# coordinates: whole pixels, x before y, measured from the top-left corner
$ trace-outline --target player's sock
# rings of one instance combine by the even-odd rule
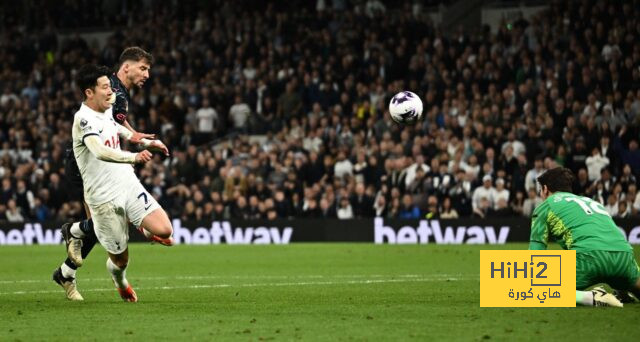
[[[70,230],[69,230],[72,236],[77,239],[81,239],[85,237],[85,233],[84,232],[80,227],[80,226],[83,221],[79,221],[81,222],[74,222],[71,226]]]
[[[70,268],[74,270],[77,270],[77,265],[75,265],[71,259],[67,257],[68,258],[64,261],[63,265]]]
[[[81,254],[83,259],[85,259],[91,251],[96,244],[97,242],[97,238],[93,229],[82,239],[83,243],[81,250]]]
[[[66,278],[75,278],[76,274],[76,269],[72,262],[70,263],[74,266],[72,267],[66,263],[66,260],[65,263],[62,264],[60,268],[61,268],[62,276]]]
[[[79,228],[86,236],[91,235],[95,235],[94,229],[93,222],[91,218],[87,219],[86,219],[79,222]]]
[[[588,306],[594,306],[594,296],[592,292],[590,291],[576,291],[576,303],[581,305]]]
[[[108,258],[107,261],[107,268],[112,275],[112,277],[117,287],[121,289],[126,289],[129,285],[127,280],[126,279],[126,267],[122,268],[119,267],[112,262],[110,258]]]
[[[88,255],[96,244],[97,244],[97,239],[94,233],[91,233],[86,236],[82,239],[83,243],[81,248],[81,252],[82,258],[83,260],[87,258]],[[78,268],[68,256],[67,258],[64,262],[68,268],[74,269],[74,270]]]

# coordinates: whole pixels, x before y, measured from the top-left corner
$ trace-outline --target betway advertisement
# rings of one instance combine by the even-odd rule
[[[429,243],[444,244],[505,244],[512,228],[507,224],[498,226],[492,225],[483,225],[479,221],[477,225],[469,226],[452,226],[445,221],[433,220],[420,220],[417,225],[403,225],[399,228],[394,228],[389,225],[385,225],[384,218],[374,218],[374,242],[377,244],[389,243],[390,244],[425,244]]]
[[[503,244],[509,242],[528,242],[530,230],[530,220],[523,218],[495,219],[419,220],[407,220],[375,218],[348,220],[326,219],[262,220],[252,221],[231,220],[227,221],[210,221],[204,222],[173,220],[174,236],[178,244],[196,245],[201,244],[286,244],[300,242],[365,242],[379,244]],[[49,222],[13,223],[0,223],[0,245],[35,245],[62,244],[60,229],[62,222]],[[632,244],[640,244],[640,219],[626,219],[617,221],[621,233]],[[140,242],[145,241],[141,234],[131,227],[129,240]]]

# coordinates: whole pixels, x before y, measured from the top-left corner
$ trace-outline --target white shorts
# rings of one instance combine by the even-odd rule
[[[144,218],[149,214],[160,207],[156,200],[149,194],[138,181],[124,193],[113,200],[99,205],[89,205],[96,235],[103,247],[111,254],[121,254],[126,250],[129,236],[128,221],[138,227],[141,225]]]

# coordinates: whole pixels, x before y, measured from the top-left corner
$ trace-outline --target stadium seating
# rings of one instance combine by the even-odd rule
[[[190,2],[173,8],[169,1],[148,9],[139,2],[129,3],[132,21],[123,20],[119,9],[98,10],[82,2],[49,3],[28,14],[14,8],[0,30],[0,177],[2,181],[0,219],[13,222],[75,219],[83,216],[82,204],[67,199],[63,157],[70,140],[72,117],[82,98],[73,81],[74,71],[85,62],[114,66],[123,47],[138,45],[153,53],[155,60],[147,86],[133,93],[129,121],[138,131],[157,134],[170,148],[171,157],[158,157],[138,170],[141,180],[173,218],[202,219],[309,217],[473,217],[529,215],[538,203],[534,178],[544,170],[562,164],[576,173],[576,192],[599,200],[614,217],[637,216],[640,206],[637,179],[640,175],[639,123],[640,113],[640,49],[638,32],[639,2],[635,1],[553,2],[550,10],[492,32],[487,27],[477,32],[445,34],[423,13],[413,13],[406,5],[367,12],[349,2],[336,2],[346,7],[316,8],[315,2],[299,1],[292,7],[260,1],[208,2],[200,7]],[[391,95],[406,88],[419,94],[425,105],[424,120],[414,126],[402,127],[390,122],[386,108]],[[109,32],[102,45],[72,32],[93,32],[97,29]],[[606,18],[611,9],[622,16]],[[205,121],[213,114],[213,127]]]

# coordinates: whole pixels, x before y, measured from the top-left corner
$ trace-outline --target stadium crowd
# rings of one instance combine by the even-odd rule
[[[562,164],[576,173],[575,192],[599,200],[613,217],[639,215],[640,134],[640,1],[557,1],[531,20],[520,19],[493,32],[489,28],[445,34],[430,21],[424,4],[406,1],[401,5],[372,1],[321,1],[313,2],[214,1],[157,4],[148,8],[138,1],[114,12],[130,11],[132,20],[104,19],[85,2],[42,3],[41,9],[4,19],[0,39],[0,168],[0,219],[12,222],[75,219],[84,216],[82,204],[67,198],[63,159],[70,142],[72,118],[82,99],[72,80],[75,70],[87,62],[113,66],[124,47],[138,45],[155,55],[149,84],[132,95],[128,120],[137,131],[155,134],[169,146],[171,157],[155,156],[153,161],[137,169],[142,182],[172,217],[187,220],[317,217],[355,218],[381,216],[392,218],[510,217],[530,214],[539,202],[534,179],[545,170]],[[399,126],[390,120],[386,107],[391,96],[402,89],[419,93],[425,108],[423,120],[415,126]],[[72,33],[61,39],[57,32],[79,32],[97,24],[113,31],[103,48]],[[83,20],[69,20],[76,14]]]

